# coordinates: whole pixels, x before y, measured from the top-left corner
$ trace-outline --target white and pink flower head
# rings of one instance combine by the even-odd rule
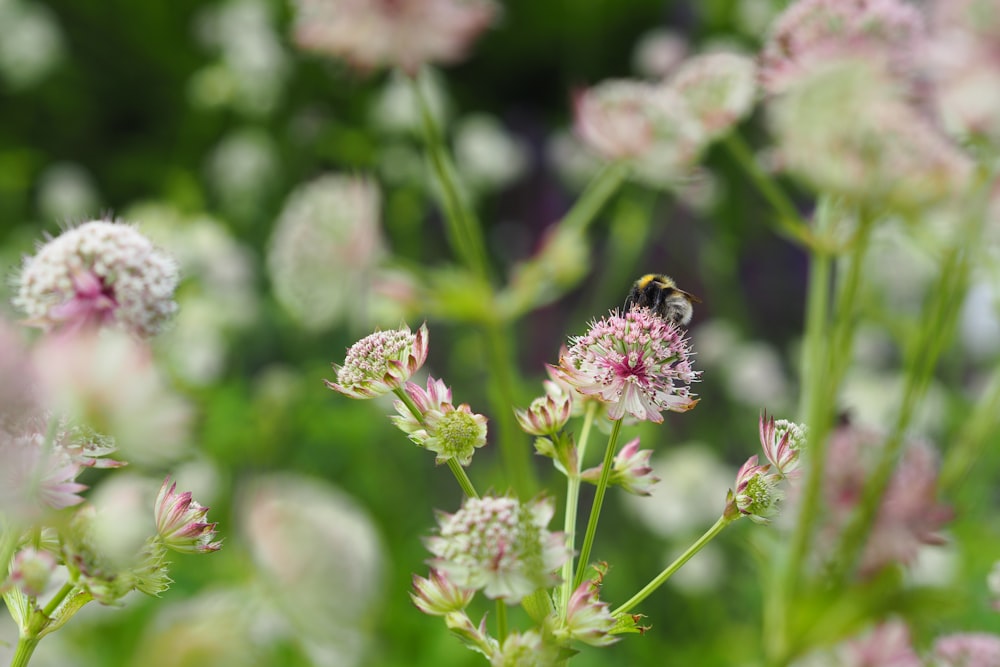
[[[343,366],[332,364],[337,376],[336,382],[325,380],[327,387],[351,398],[366,399],[389,393],[403,386],[415,372],[423,366],[428,352],[428,331],[424,323],[415,334],[405,325],[396,330],[378,331],[362,339],[349,348]]]

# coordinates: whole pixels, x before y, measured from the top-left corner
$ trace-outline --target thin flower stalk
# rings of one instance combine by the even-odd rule
[[[601,477],[598,483],[579,558],[579,567],[574,580],[573,588],[578,587],[582,582],[588,563],[596,533],[596,529],[609,479],[621,427],[622,419],[617,419],[614,424],[607,446],[603,463]]]
[[[644,587],[627,601],[612,612],[613,616],[617,617],[628,612],[633,609],[666,582],[671,576],[721,532],[724,528],[741,516],[736,514],[734,515],[724,515],[682,554]]]
[[[570,547],[570,555],[563,565],[562,574],[562,586],[560,600],[560,618],[564,621],[568,610],[569,601],[573,590],[572,583],[574,579],[574,564],[573,547],[575,547],[576,527],[581,481],[579,474],[579,466],[585,454],[598,403],[591,401],[587,405],[578,445],[577,464],[577,470],[568,471],[567,480],[567,497],[564,521],[564,532],[567,537],[567,542]]]
[[[558,225],[568,230],[583,231],[588,227],[607,203],[621,187],[629,175],[629,169],[627,165],[621,162],[612,162],[605,165],[588,183],[585,189],[569,211],[564,216]]]

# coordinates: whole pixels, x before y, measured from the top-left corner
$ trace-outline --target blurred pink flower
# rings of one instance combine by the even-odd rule
[[[755,104],[757,91],[756,76],[756,67],[752,59],[735,53],[718,52],[695,56],[681,63],[668,82],[668,86],[679,93],[701,124],[706,135],[711,138],[722,136],[736,123],[748,114]]]
[[[615,421],[628,414],[636,419],[663,422],[662,411],[684,412],[693,408],[699,401],[690,394],[690,384],[698,379],[698,373],[691,368],[691,350],[682,330],[651,313],[648,309],[633,309],[623,315],[614,312],[609,316],[593,323],[586,334],[572,339],[570,348],[561,356],[559,366],[549,366],[553,374],[583,395],[596,397],[608,405],[608,417]]]
[[[369,70],[381,67],[399,67],[413,75],[424,63],[451,63],[462,59],[476,37],[490,25],[500,11],[500,5],[492,0],[295,0],[294,40],[300,48],[342,58],[358,69]]]
[[[836,663],[842,667],[923,667],[924,663],[913,649],[909,630],[904,622],[897,620],[889,620],[877,626],[862,637],[848,641],[841,645],[841,661]]]
[[[1000,636],[986,633],[958,633],[937,638],[934,643],[932,653],[935,667],[1000,667]]]
[[[621,486],[626,492],[642,496],[649,496],[655,484],[661,479],[653,473],[653,469],[650,465],[650,457],[653,450],[639,450],[640,438],[635,438],[625,445],[615,456],[608,484]],[[583,480],[593,483],[597,483],[601,475],[602,465],[583,471],[580,476]]]
[[[871,574],[895,562],[906,566],[913,562],[921,545],[944,543],[938,532],[952,517],[952,511],[937,501],[937,457],[928,443],[914,440],[904,449],[882,498],[861,559],[860,570],[862,574]],[[870,475],[875,456],[883,444],[883,438],[876,433],[849,426],[844,426],[835,430],[829,440],[823,493],[826,505],[823,544],[832,546],[856,509]],[[819,553],[825,550],[821,543]]]

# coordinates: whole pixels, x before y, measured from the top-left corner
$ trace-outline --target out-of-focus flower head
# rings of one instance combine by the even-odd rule
[[[559,647],[554,644],[546,642],[540,633],[532,630],[521,633],[515,632],[508,635],[501,646],[490,656],[490,667],[551,667],[558,664],[561,657]]]
[[[308,329],[315,331],[326,329],[347,316],[363,315],[369,287],[374,268],[385,252],[380,226],[379,192],[377,186],[368,179],[330,174],[320,177],[295,189],[289,196],[275,225],[268,249],[267,264],[276,297],[295,319]]]
[[[945,126],[959,137],[981,137],[996,145],[1000,144],[1000,67],[1000,6],[992,0],[936,0],[929,3],[930,25],[930,40],[925,60],[932,86],[932,97]]]
[[[220,550],[222,541],[212,541],[216,534],[215,528],[218,522],[209,523],[205,520],[209,508],[202,506],[192,498],[191,492],[175,493],[176,483],[171,484],[169,475],[164,481],[155,501],[155,515],[157,534],[164,546],[180,553],[203,553]]]
[[[414,335],[406,324],[396,330],[377,331],[354,344],[349,349],[343,366],[332,364],[337,376],[336,383],[325,379],[326,387],[352,398],[364,399],[386,394],[403,386],[412,375],[424,365],[428,349],[428,331],[425,322]]]
[[[662,411],[684,412],[693,408],[699,401],[690,394],[690,384],[698,379],[698,372],[691,369],[691,349],[681,330],[653,314],[647,309],[634,309],[622,315],[616,312],[593,323],[585,335],[572,338],[570,348],[561,356],[559,366],[550,366],[552,372],[582,395],[596,397],[608,405],[608,419],[617,420],[628,414],[636,419],[663,422]]]
[[[46,513],[78,505],[84,501],[80,494],[89,487],[75,481],[82,469],[82,464],[71,456],[64,446],[66,433],[58,433],[51,444],[46,443],[47,422],[39,420],[22,426],[22,430],[16,433],[0,429],[0,514],[15,522],[37,520]]]
[[[925,667],[926,663],[918,656],[913,647],[909,629],[902,620],[893,619],[884,622],[855,637],[845,640],[830,648],[810,653],[806,658],[793,663],[794,667]]]
[[[537,590],[558,583],[556,571],[570,554],[563,533],[551,533],[546,528],[554,512],[552,501],[542,498],[523,504],[516,499],[507,497],[466,498],[461,509],[453,514],[439,513],[438,518],[439,532],[425,540],[426,547],[436,557],[429,561],[431,567],[442,572],[454,584],[463,588],[482,589],[486,596],[513,604]]]
[[[971,159],[944,137],[920,111],[900,96],[898,89],[879,69],[860,57],[844,58],[819,68],[771,101],[768,116],[776,139],[777,167],[791,172],[817,189],[842,195],[853,202],[877,202],[905,209],[927,206],[964,191],[969,185],[973,170]]]
[[[637,74],[643,77],[656,80],[663,79],[681,62],[688,52],[688,45],[684,36],[676,32],[664,29],[654,29],[644,34],[635,45],[632,55],[632,65]]]
[[[154,363],[148,344],[119,332],[103,330],[86,332],[73,336],[49,336],[33,348],[32,357],[54,410],[76,423],[85,424],[98,432],[115,434],[115,442],[127,460],[145,464],[162,464],[178,457],[188,445],[188,431],[192,414],[190,405],[170,388]]]
[[[639,450],[640,438],[635,438],[624,446],[615,456],[608,484],[621,486],[626,492],[636,495],[645,496],[651,495],[653,487],[661,479],[653,473],[653,469],[650,465],[650,457],[653,450]],[[581,479],[595,484],[599,481],[603,465],[586,470],[581,473]]]
[[[679,93],[701,124],[707,138],[712,139],[722,136],[736,123],[748,114],[754,105],[756,96],[756,66],[750,58],[735,53],[719,52],[696,56],[682,63],[668,81],[669,87]]]
[[[888,565],[897,564],[908,565],[913,562],[921,545],[942,543],[943,539],[938,532],[952,517],[952,511],[937,501],[937,458],[929,444],[922,441],[913,441],[904,449],[883,496],[861,557],[860,570],[861,575],[873,574]],[[848,425],[836,429],[829,439],[823,489],[826,506],[826,524],[823,529],[818,553],[823,553],[824,545],[834,544],[856,508],[871,472],[875,456],[883,445],[883,438],[877,433]]]
[[[991,596],[993,609],[1000,612],[1000,561],[994,562],[994,564],[987,578],[987,587]]]
[[[625,162],[631,166],[636,178],[653,185],[668,185],[686,179],[705,145],[706,137],[701,123],[681,94],[666,85],[630,80],[608,80],[577,94],[574,109],[576,133],[586,146],[606,160]]]
[[[69,229],[41,246],[34,256],[26,257],[16,281],[17,292],[13,303],[27,316],[29,324],[50,328],[80,329],[86,326],[114,324],[138,336],[147,337],[157,334],[165,325],[178,307],[172,298],[178,281],[177,266],[173,259],[157,248],[133,226],[118,222],[95,220]]]
[[[492,23],[501,8],[494,0],[295,0],[294,40],[300,48],[344,59],[357,69],[365,71],[383,67],[399,67],[412,75],[425,63],[453,63],[464,58],[473,40]]]
[[[269,614],[277,613],[291,625],[293,641],[301,641],[311,656],[316,655],[315,664],[360,665],[371,636],[371,621],[381,598],[386,549],[371,518],[355,500],[334,486],[317,479],[285,473],[262,476],[247,484],[238,495],[238,512],[256,569],[268,598],[265,603]]]
[[[788,7],[776,20],[760,58],[760,76],[763,86],[771,93],[777,93],[810,74],[814,68],[845,57],[860,57],[905,79],[913,76],[918,53],[924,37],[923,17],[917,8],[901,0],[799,0]]]
[[[985,633],[958,633],[937,638],[934,643],[932,651],[932,667],[1000,667],[1000,639],[997,635]]]
[[[528,170],[530,156],[529,149],[525,144],[507,131],[497,118],[484,114],[474,114],[459,119],[454,129],[454,146],[456,167],[462,175],[463,181],[476,190],[489,192],[501,189],[513,183]]]
[[[452,459],[464,466],[468,466],[476,449],[486,445],[487,421],[485,416],[472,412],[469,405],[463,404],[456,407],[451,401],[451,390],[440,380],[429,377],[426,390],[411,381],[406,384],[405,391],[420,412],[419,418],[411,412],[408,406],[400,399],[393,404],[399,414],[391,418],[394,424],[406,433],[414,443],[436,453],[436,463],[440,464]]]
[[[51,553],[28,546],[18,551],[12,562],[9,575],[9,581],[20,588],[25,595],[32,597],[38,597],[44,592],[56,569],[57,563],[56,559]]]
[[[44,80],[59,64],[65,56],[66,48],[65,39],[57,16],[47,5],[37,2],[8,0],[0,4],[0,77],[11,90],[27,89]]]
[[[47,166],[38,179],[38,206],[45,219],[64,221],[86,219],[100,212],[100,197],[92,175],[80,165],[72,162],[58,162]]]
[[[543,383],[546,395],[533,399],[527,410],[515,409],[515,416],[522,429],[529,434],[539,436],[547,436],[557,434],[570,418],[572,409],[572,394],[559,384],[547,379]]]
[[[413,586],[414,592],[410,593],[411,601],[425,614],[440,616],[464,610],[473,598],[475,590],[471,589],[460,588],[449,581],[447,577],[437,570],[431,570],[429,579],[413,575]]]

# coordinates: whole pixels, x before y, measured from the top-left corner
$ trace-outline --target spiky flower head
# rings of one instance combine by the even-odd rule
[[[716,138],[725,134],[732,126],[749,113],[754,104],[757,90],[756,81],[756,66],[751,58],[733,53],[719,52],[697,56],[682,63],[667,85],[679,93],[699,121],[708,138]]]
[[[799,454],[806,441],[807,427],[785,420],[776,420],[772,417],[762,413],[759,420],[759,433],[761,445],[766,458],[770,463],[775,471],[783,477],[788,477],[798,472]]]
[[[729,492],[725,514],[734,518],[736,511],[758,523],[768,523],[777,513],[784,494],[778,485],[781,478],[778,474],[771,472],[771,464],[758,465],[758,458],[755,454],[747,460],[737,473],[735,489]]]
[[[475,593],[474,589],[467,589],[456,586],[442,573],[436,570],[431,570],[429,578],[413,575],[413,590],[410,594],[411,599],[420,611],[428,615],[441,616],[464,610],[471,601]]]
[[[932,660],[929,664],[935,667],[1000,667],[1000,639],[997,635],[986,633],[958,633],[937,638],[934,643],[932,653]]]
[[[644,308],[631,310],[623,315],[616,312],[593,323],[586,334],[571,339],[571,346],[561,358],[559,366],[549,366],[554,373],[584,396],[594,396],[608,405],[608,417],[616,421],[627,414],[637,419],[659,423],[663,421],[662,411],[684,412],[693,408],[699,401],[690,394],[690,384],[698,379],[699,373],[691,369],[691,349],[681,330]]]
[[[592,646],[607,646],[618,641],[619,637],[610,634],[617,624],[609,609],[608,603],[599,600],[600,576],[597,580],[585,580],[570,596],[564,624],[553,631],[555,637],[565,642],[576,639]]]
[[[332,364],[337,376],[336,382],[324,381],[327,387],[351,398],[366,399],[385,394],[403,386],[407,381],[425,362],[428,349],[428,331],[425,322],[414,335],[406,324],[396,330],[377,331],[352,345],[349,349],[343,366]]]
[[[688,175],[705,144],[705,136],[700,122],[681,95],[667,86],[632,80],[608,80],[578,94],[575,101],[575,130],[586,146],[607,160],[623,161],[629,164],[638,178],[655,186],[677,182]]]
[[[544,380],[545,395],[532,400],[527,410],[515,409],[515,416],[522,429],[529,434],[539,436],[556,435],[566,423],[571,415],[572,407],[572,394],[554,381]]]
[[[626,492],[642,496],[650,496],[654,485],[661,480],[654,473],[649,461],[653,450],[639,450],[640,438],[635,438],[624,446],[615,456],[608,484],[621,486]],[[597,483],[601,475],[602,466],[598,466],[581,472],[581,478],[587,482]]]
[[[70,229],[41,246],[35,255],[25,258],[22,269],[16,280],[17,293],[13,300],[15,306],[25,313],[28,323],[48,329],[62,327],[73,329],[93,325],[115,325],[141,337],[150,337],[161,331],[178,307],[173,297],[178,281],[178,267],[171,257],[157,248],[132,225],[95,219]]]
[[[555,510],[550,500],[542,498],[523,504],[514,498],[506,497],[466,498],[461,509],[453,514],[440,513],[437,518],[439,525],[438,534],[425,539],[426,547],[436,557],[429,561],[431,567],[440,571],[459,587],[483,590],[487,597],[515,603],[538,589],[556,584],[559,577],[554,573],[570,554],[563,533],[550,533],[546,528]]]
[[[385,66],[398,66],[412,75],[424,64],[433,62],[450,63],[462,59],[475,37],[491,24],[501,7],[492,0],[295,0],[294,40],[300,48],[341,58],[363,71]]]
[[[453,458],[463,466],[469,465],[475,450],[486,444],[487,420],[485,416],[473,413],[467,404],[452,405],[451,390],[441,381],[429,376],[426,390],[415,383],[408,382],[404,389],[420,414],[418,418],[402,400],[397,400],[394,405],[399,415],[390,418],[414,443],[437,454],[436,463],[441,464]]]
[[[490,657],[490,667],[553,667],[560,664],[560,651],[558,646],[545,641],[542,635],[532,629],[522,633],[512,633],[507,636],[502,645]]]
[[[37,520],[41,514],[74,506],[83,502],[82,492],[88,487],[75,481],[82,468],[61,446],[58,441],[47,447],[44,428],[38,430],[30,429],[14,434],[0,430],[0,514],[27,520]]]
[[[155,503],[155,518],[158,537],[165,547],[181,553],[203,553],[220,550],[221,542],[212,540],[216,534],[215,528],[218,524],[205,521],[209,508],[202,506],[193,500],[191,492],[176,493],[176,483],[171,483],[169,475],[162,484]]]

